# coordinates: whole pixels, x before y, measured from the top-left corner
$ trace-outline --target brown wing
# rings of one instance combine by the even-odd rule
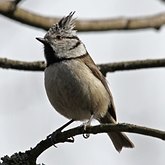
[[[108,86],[105,78],[102,73],[101,73],[96,65],[92,59],[89,55],[88,53],[84,55],[80,58],[85,64],[86,64],[94,75],[101,81],[108,93],[110,97],[111,103],[109,107],[108,111],[112,117],[116,120],[117,120],[116,115],[114,104],[112,95]]]

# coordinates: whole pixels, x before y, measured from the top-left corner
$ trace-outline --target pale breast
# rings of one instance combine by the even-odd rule
[[[109,97],[108,93],[99,79],[95,77],[88,67],[83,63],[75,59],[69,60],[54,64],[45,69],[45,86],[48,97],[53,107],[61,114],[66,117],[70,119],[78,120],[82,120],[89,119],[93,113],[97,119],[98,116],[104,116],[107,111],[109,103]]]

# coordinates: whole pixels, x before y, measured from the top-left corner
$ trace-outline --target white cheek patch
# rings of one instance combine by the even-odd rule
[[[87,52],[85,47],[83,43],[82,44],[80,40],[80,44],[74,48],[73,49],[69,49],[75,46],[74,45],[76,44],[75,40],[74,42],[66,41],[65,42],[57,43],[55,47],[55,44],[52,44],[51,46],[55,52],[55,55],[60,58],[73,58],[78,57],[82,55],[86,54],[86,52]]]
[[[87,52],[85,47],[82,43],[80,44],[76,47],[74,49],[68,50],[65,49],[61,47],[62,48],[58,49],[58,53],[56,55],[60,58],[73,58],[81,56],[85,54],[87,53],[85,52]]]
[[[67,51],[70,57],[76,57],[81,56],[85,54],[87,53],[85,52],[87,52],[85,47],[82,43],[80,44],[75,48],[69,51]]]

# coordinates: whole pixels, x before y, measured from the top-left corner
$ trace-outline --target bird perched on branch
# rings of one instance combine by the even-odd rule
[[[44,52],[47,64],[47,66],[44,72],[45,74],[45,87],[47,95],[51,104],[58,112],[64,116],[69,119],[75,120],[86,121],[85,126],[90,125],[92,119],[96,119],[101,123],[117,123],[115,108],[113,100],[112,95],[108,86],[105,78],[96,65],[87,51],[84,44],[78,37],[74,29],[75,25],[74,22],[76,21],[72,18],[75,12],[71,12],[69,15],[63,18],[56,24],[51,27],[43,38],[35,38],[39,41],[44,44]],[[133,144],[124,133],[116,132],[109,132],[108,134],[112,141],[117,151],[120,152],[123,147],[133,148],[135,146]]]

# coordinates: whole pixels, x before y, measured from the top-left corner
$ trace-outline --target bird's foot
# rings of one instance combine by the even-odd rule
[[[91,123],[94,117],[94,115],[91,115],[90,119],[86,122],[83,123],[84,131],[85,131],[88,129],[86,128],[91,126]],[[85,139],[89,138],[90,134],[88,133],[84,133],[83,136]]]

